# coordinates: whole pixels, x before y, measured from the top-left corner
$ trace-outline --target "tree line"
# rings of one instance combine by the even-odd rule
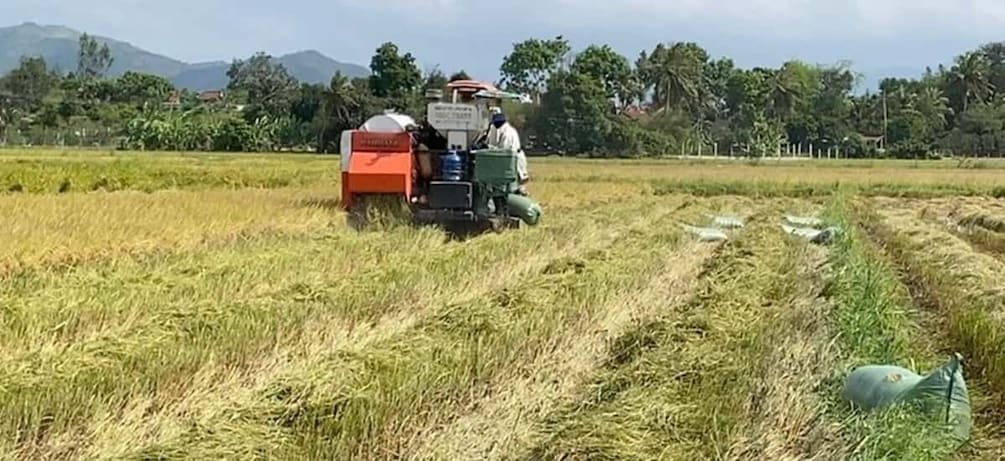
[[[845,157],[929,158],[944,155],[1001,156],[1005,149],[1005,42],[986,44],[956,57],[951,65],[928,69],[918,78],[887,78],[875,93],[853,94],[860,77],[847,63],[826,66],[791,60],[776,68],[738,68],[730,58],[715,58],[694,42],[660,43],[631,60],[606,45],[592,45],[576,53],[562,36],[518,42],[500,64],[500,88],[532,95],[533,104],[507,106],[507,111],[532,149],[564,154],[655,156],[688,154],[760,156],[831,153]],[[445,87],[449,81],[469,78],[462,70],[448,76],[439,70],[422,73],[414,56],[390,42],[378,47],[370,62],[371,76],[351,79],[336,73],[326,85],[299,82],[280,64],[263,52],[231,63],[223,101],[200,99],[198,93],[176,88],[163,77],[129,72],[113,79],[105,76],[115,57],[91,36],[80,37],[78,69],[62,75],[50,69],[41,57],[23,57],[19,66],[0,79],[0,144],[102,144],[128,149],[163,150],[268,151],[288,150],[336,152],[341,130],[354,128],[371,116],[390,109],[422,118],[424,89]]]

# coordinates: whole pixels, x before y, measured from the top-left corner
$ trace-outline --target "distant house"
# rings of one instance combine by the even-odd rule
[[[637,106],[633,105],[623,109],[620,114],[632,120],[637,121],[644,121],[650,118],[649,114],[644,108]]]
[[[223,90],[208,90],[206,91],[202,91],[198,96],[198,100],[202,103],[210,104],[213,103],[220,102],[224,100],[225,95]]]
[[[863,143],[870,144],[875,148],[882,150],[885,148],[886,140],[884,136],[869,136],[860,134],[859,136]]]
[[[167,100],[164,103],[165,106],[170,107],[177,107],[181,105],[181,94],[177,91],[172,91],[168,96]]]

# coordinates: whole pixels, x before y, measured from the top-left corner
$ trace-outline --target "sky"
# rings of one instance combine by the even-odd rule
[[[530,37],[549,38],[560,34],[569,39],[576,51],[594,43],[609,44],[633,61],[639,52],[660,42],[695,41],[707,49],[713,57],[729,56],[740,66],[777,66],[791,57],[822,64],[850,61],[856,70],[874,79],[878,74],[915,75],[929,65],[948,64],[955,55],[989,41],[1005,40],[1005,11],[1004,0],[512,0],[508,1],[439,0],[0,0],[0,27],[29,21],[47,25],[60,25],[132,43],[140,48],[190,62],[224,60],[247,56],[259,50],[276,55],[313,48],[341,61],[367,65],[376,47],[389,40],[416,57],[424,71],[437,67],[448,74],[461,68],[478,79],[495,80],[502,57],[510,51],[514,43]]]

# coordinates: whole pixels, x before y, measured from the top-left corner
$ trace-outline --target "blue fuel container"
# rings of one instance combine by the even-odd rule
[[[460,155],[456,151],[452,150],[441,156],[441,175],[444,180],[453,181],[461,181],[463,174],[463,161]]]

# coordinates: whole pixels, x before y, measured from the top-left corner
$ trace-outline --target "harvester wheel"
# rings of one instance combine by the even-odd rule
[[[498,219],[492,219],[488,222],[490,222],[490,227],[493,232],[497,234],[502,233],[506,228],[503,222]]]

